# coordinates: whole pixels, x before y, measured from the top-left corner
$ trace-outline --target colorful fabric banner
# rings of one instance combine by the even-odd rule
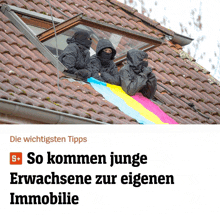
[[[147,98],[142,96],[142,94],[138,93],[134,96],[130,96],[125,93],[120,86],[113,85],[99,81],[98,80],[93,78],[89,78],[87,81],[92,85],[94,89],[103,95],[105,99],[117,106],[123,112],[131,117],[135,119],[141,124],[177,124],[175,121],[166,114],[156,105],[148,99]]]
[[[133,98],[138,102],[144,106],[144,107],[156,115],[160,118],[162,122],[170,124],[178,124],[177,122],[170,117],[165,113],[155,104],[150,100],[145,97],[140,93],[136,93],[132,98]]]

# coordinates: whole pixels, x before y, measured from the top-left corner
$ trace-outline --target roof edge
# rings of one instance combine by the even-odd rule
[[[3,99],[0,99],[0,113],[6,114],[9,115],[22,117],[26,119],[36,120],[36,121],[44,123],[55,124],[105,124],[105,123],[98,121],[77,116],[76,116],[69,114],[51,110],[32,106]]]
[[[125,10],[133,14],[138,11],[137,10],[137,9],[131,7],[123,3],[119,2],[116,0],[106,0],[109,2],[120,7]]]
[[[106,0],[109,2],[119,7],[125,11],[132,14],[134,16],[140,19],[150,25],[156,28],[164,33],[165,33],[171,36],[174,36],[175,32],[160,25],[160,23],[151,19],[144,15],[138,12],[138,10],[131,7],[127,5],[117,1],[118,0]]]
[[[178,44],[182,46],[189,45],[194,39],[185,36],[177,33],[163,26],[158,22],[153,20],[146,16],[138,12],[139,11],[129,6],[117,1],[118,0],[106,0],[113,4],[118,6],[119,7],[120,7],[127,12],[131,13],[134,16],[140,19],[150,25],[154,27],[164,33],[169,35],[173,37],[171,41]]]

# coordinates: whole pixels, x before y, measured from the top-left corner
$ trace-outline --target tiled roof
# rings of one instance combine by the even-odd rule
[[[60,80],[60,92],[57,88],[57,72],[55,67],[39,52],[35,46],[30,43],[18,29],[0,12],[0,98],[2,98],[27,104],[68,113],[109,123],[137,123],[118,109],[118,108],[107,101],[87,84],[83,85],[77,82],[70,82],[66,79]],[[152,68],[157,78],[159,84],[165,87],[185,101],[189,103],[194,103],[195,107],[203,114],[211,118],[208,119],[200,115],[192,109],[185,103],[168,92],[163,87],[159,86],[155,96],[161,103],[160,108],[180,124],[208,123],[213,124],[220,123],[220,87],[218,82],[202,67],[183,51],[181,46],[166,40],[167,42],[153,50],[147,52],[149,56],[149,64]],[[166,34],[173,36],[174,32],[163,27],[158,23],[142,15],[132,8],[113,0],[52,0],[52,4],[70,17],[82,12],[88,17],[132,30],[141,32],[154,37],[162,37]],[[25,9],[45,14],[49,14],[49,4],[44,0],[0,0],[0,4],[10,4]],[[68,18],[54,10],[53,15],[57,18],[66,19]],[[64,76],[60,72],[60,77]]]

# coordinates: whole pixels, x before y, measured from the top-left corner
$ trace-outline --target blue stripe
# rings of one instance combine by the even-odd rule
[[[92,77],[91,77],[86,80],[90,83],[92,83],[100,85],[106,86],[108,85],[104,82],[98,80]]]

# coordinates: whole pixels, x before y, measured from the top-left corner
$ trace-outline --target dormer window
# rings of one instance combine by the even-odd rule
[[[145,34],[133,31],[117,26],[103,22],[88,18],[82,14],[80,14],[70,19],[55,26],[56,32],[59,38],[60,48],[62,45],[62,48],[58,50],[61,51],[67,46],[66,42],[66,38],[73,36],[76,31],[80,29],[86,30],[91,33],[92,41],[92,46],[91,50],[95,52],[97,44],[100,39],[108,39],[113,45],[117,52],[116,57],[116,61],[123,58],[129,50],[134,49],[146,50],[150,48],[160,46],[163,40],[153,37],[149,36]],[[46,44],[48,40],[49,41],[53,41],[55,34],[54,30],[51,26],[51,28],[37,35],[40,41]]]
[[[92,39],[92,43],[90,51],[90,55],[95,54],[96,47],[99,40],[104,38],[110,40],[114,46],[117,52],[115,60],[116,64],[122,61],[126,58],[126,53],[131,49],[138,49],[146,51],[156,47],[162,44],[163,40],[161,39],[150,36],[118,26],[101,21],[94,20],[89,18],[82,14],[79,14],[65,21],[61,19],[54,18],[56,32],[57,36],[58,46],[58,54],[60,55],[67,45],[66,39],[73,36],[75,32],[79,29],[83,29],[89,31],[91,35]],[[8,5],[2,6],[2,11],[12,22],[20,31],[24,33],[27,38],[38,48],[40,52],[52,62],[54,66],[57,66],[55,35],[54,29],[52,24],[51,17],[47,15],[41,14],[12,6]],[[59,70],[64,72],[65,67],[59,62]]]

